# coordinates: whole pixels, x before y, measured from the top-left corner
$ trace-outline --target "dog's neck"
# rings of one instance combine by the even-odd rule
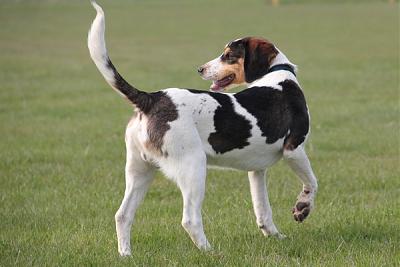
[[[247,84],[247,87],[257,87],[266,86],[275,87],[278,83],[287,79],[294,80],[297,84],[298,82],[295,75],[296,73],[297,75],[297,66],[288,60],[288,58],[278,49],[277,49],[279,53],[277,55],[272,62],[270,66],[270,69],[274,67],[275,66],[281,65],[285,65],[290,66],[294,73],[294,74],[289,70],[279,69],[276,71],[269,72],[260,78],[252,82]]]

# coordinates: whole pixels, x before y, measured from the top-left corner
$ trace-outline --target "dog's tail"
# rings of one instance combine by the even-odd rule
[[[95,0],[91,0],[91,3],[97,12],[96,17],[92,23],[91,27],[88,34],[88,47],[90,52],[90,56],[105,79],[111,86],[111,87],[131,101],[136,107],[145,112],[152,106],[152,99],[151,94],[141,91],[129,84],[118,72],[108,56],[105,40],[105,18],[103,9],[97,4]]]

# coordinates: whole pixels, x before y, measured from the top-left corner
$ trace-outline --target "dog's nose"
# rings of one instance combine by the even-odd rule
[[[204,67],[200,66],[197,70],[198,73],[201,74],[203,73],[204,69]]]

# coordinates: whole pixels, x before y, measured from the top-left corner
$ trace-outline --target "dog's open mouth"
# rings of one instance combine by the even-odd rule
[[[231,84],[234,80],[235,78],[235,74],[231,74],[219,80],[215,81],[214,80],[211,86],[210,85],[210,90],[217,92],[221,92],[224,91],[224,88]]]

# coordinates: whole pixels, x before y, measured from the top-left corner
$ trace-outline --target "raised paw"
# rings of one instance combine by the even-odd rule
[[[304,221],[305,219],[309,214],[311,210],[311,206],[310,202],[299,202],[301,201],[297,202],[295,206],[292,210],[293,215],[295,220],[300,223]]]

